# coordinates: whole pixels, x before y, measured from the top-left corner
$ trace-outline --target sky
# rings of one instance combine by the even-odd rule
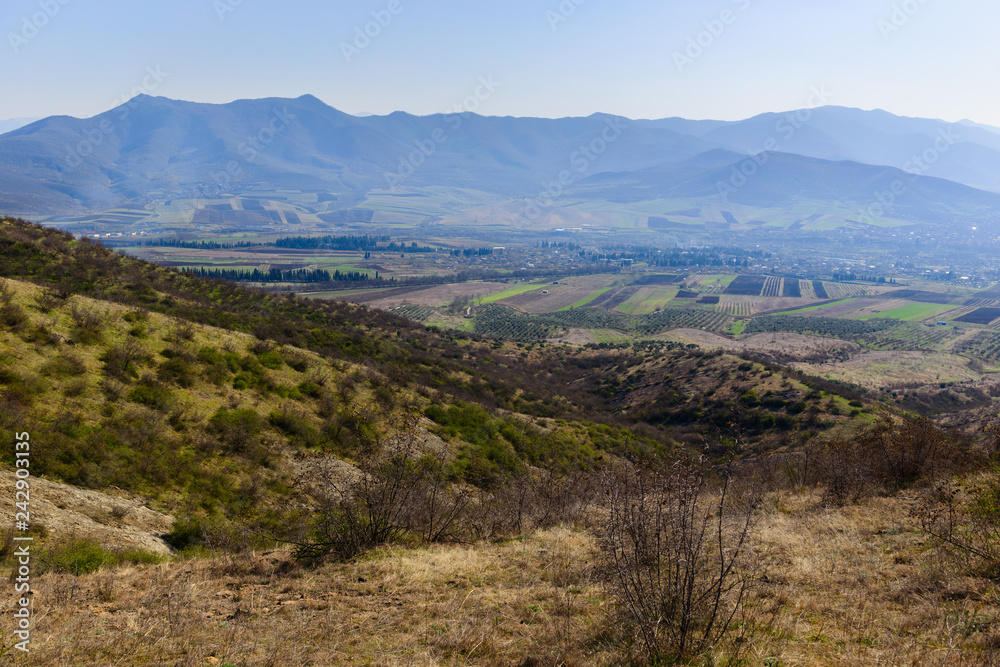
[[[900,115],[974,121],[1000,126],[1000,3],[990,0],[615,0],[293,0],[4,0],[0,13],[0,119],[57,115],[88,117],[106,111],[140,93],[199,102],[226,103],[236,99],[312,95],[345,112],[386,114],[398,110],[424,115],[462,108],[487,115],[558,117],[610,113],[635,118],[687,117],[728,120],[822,104],[886,110]]]

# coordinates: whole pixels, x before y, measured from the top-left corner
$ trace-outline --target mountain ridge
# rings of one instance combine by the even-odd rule
[[[878,191],[901,179],[916,182],[899,198],[905,220],[941,222],[940,212],[1000,218],[1000,135],[985,126],[900,117],[887,112],[832,106],[758,115],[741,121],[633,120],[609,114],[557,119],[484,116],[472,113],[414,115],[399,111],[385,116],[351,116],[310,95],[206,104],[141,95],[118,107],[85,120],[53,115],[0,137],[0,211],[37,215],[104,210],[128,201],[139,202],[178,198],[211,198],[252,189],[275,189],[362,194],[403,184],[408,187],[447,186],[477,190],[512,199],[530,197],[563,172],[576,175],[570,194],[590,197],[594,181],[620,179],[635,185],[660,170],[647,190],[658,197],[718,200],[726,194],[717,187],[753,153],[797,155],[810,174],[804,191],[794,170],[761,164],[735,196],[766,207],[813,199],[846,208],[867,208],[876,202]],[[875,187],[858,189],[856,164],[867,165]],[[700,177],[715,180],[708,186],[690,187]],[[705,173],[705,162],[716,163],[715,175]],[[729,151],[730,164],[721,164],[722,151]],[[876,174],[892,172],[888,182]]]

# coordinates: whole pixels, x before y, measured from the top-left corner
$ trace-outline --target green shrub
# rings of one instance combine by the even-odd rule
[[[214,347],[204,347],[198,350],[197,358],[203,363],[207,365],[212,365],[224,363],[226,357]]]
[[[256,441],[263,427],[263,421],[257,413],[250,409],[244,409],[232,410],[220,409],[211,419],[209,423],[211,430],[218,435],[223,444],[231,451],[241,453],[249,451]]]
[[[133,549],[120,552],[108,550],[95,540],[89,538],[85,539],[48,544],[39,549],[38,560],[42,567],[42,573],[47,571],[76,574],[94,573],[103,567],[119,565],[124,563],[137,564],[155,564],[163,561],[163,557],[155,553],[138,549]]]
[[[156,382],[145,381],[135,387],[129,392],[128,399],[133,402],[143,405],[162,412],[166,412],[173,406],[173,395],[170,390]]]
[[[273,390],[279,397],[292,400],[301,400],[302,398],[301,392],[296,388],[283,385],[276,385]]]
[[[195,382],[195,375],[194,368],[184,359],[180,357],[175,357],[160,364],[157,375],[158,379],[162,382],[172,383],[185,388],[193,386]]]
[[[308,381],[304,381],[299,384],[297,388],[300,393],[311,398],[319,399],[322,394],[322,390],[320,386],[314,382]]]
[[[78,357],[70,353],[64,353],[46,362],[40,369],[43,375],[51,377],[77,377],[83,375],[87,372],[87,368],[84,362]]]
[[[260,354],[256,356],[262,366],[272,370],[277,370],[283,367],[284,361],[281,355],[275,350],[271,350]]]
[[[305,415],[295,413],[286,409],[281,411],[276,410],[271,412],[268,417],[269,423],[287,436],[292,444],[302,447],[309,448],[318,446],[320,439],[319,431]]]
[[[20,331],[28,323],[29,319],[28,315],[20,305],[15,303],[9,303],[0,307],[0,322],[9,329],[16,331]]]

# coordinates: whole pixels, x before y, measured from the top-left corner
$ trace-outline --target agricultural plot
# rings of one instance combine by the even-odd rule
[[[740,275],[725,289],[724,294],[729,295],[760,296],[768,280],[768,277],[762,276]]]
[[[609,287],[592,292],[585,297],[563,309],[565,310],[583,307],[595,301],[613,289]]]
[[[621,332],[610,329],[597,329],[587,331],[593,338],[596,343],[618,344],[631,342],[633,338]]]
[[[582,278],[566,280],[546,285],[541,288],[503,299],[501,303],[529,313],[542,314],[571,309],[575,305],[587,305],[599,299],[606,292],[608,279],[599,277]]]
[[[782,278],[770,276],[766,280],[762,292],[763,297],[779,297],[782,293]]]
[[[854,299],[846,299],[844,300],[818,304],[788,311],[778,315],[806,315],[812,313],[816,313],[823,311],[820,315],[827,317],[831,317],[835,315],[842,315],[853,311],[856,306],[849,306],[846,304],[852,304]]]
[[[874,350],[854,357],[845,362],[816,364],[810,363],[793,363],[791,367],[808,373],[872,388],[894,388],[941,382],[957,382],[978,380],[981,376],[969,368],[968,360],[957,355],[932,352]]]
[[[608,293],[591,303],[593,307],[601,307],[608,310],[615,310],[634,296],[641,288],[634,285],[630,285]]]
[[[939,316],[954,309],[952,305],[942,305],[930,303],[911,303],[909,304],[887,310],[875,314],[865,315],[858,319],[889,318],[904,321],[915,322],[930,319],[935,319]]]
[[[978,308],[978,309],[955,319],[954,321],[974,324],[987,325],[1000,318],[1000,308]]]
[[[750,321],[745,329],[746,334],[755,334],[773,332],[785,332],[823,336],[860,344],[875,349],[895,351],[938,351],[960,336],[953,328],[932,326],[887,319],[855,320],[823,317],[809,317],[785,315],[763,316]]]
[[[992,364],[1000,363],[1000,334],[986,331],[983,331],[955,346],[955,352],[957,353],[980,358]]]
[[[829,299],[830,297],[822,281],[813,281],[812,283],[813,291],[817,298],[822,299]]]
[[[555,322],[539,317],[521,313],[509,307],[494,304],[477,309],[473,331],[484,336],[519,342],[540,342],[556,334],[560,328]]]
[[[784,280],[782,296],[788,298],[802,298],[802,293],[799,281],[796,279],[789,278]]]
[[[889,350],[914,350],[937,351],[941,350],[949,343],[960,336],[951,328],[911,323],[900,323],[895,326],[868,336],[864,337],[863,344],[876,349]]]
[[[876,298],[887,299],[899,299],[930,304],[953,304],[960,300],[956,296],[949,294],[917,290],[906,289],[890,291],[880,295]]]
[[[700,287],[702,292],[708,294],[720,294],[724,293],[731,283],[737,279],[737,276],[733,274],[700,274],[692,277],[687,281],[688,285],[696,285]]]
[[[866,286],[846,283],[837,283],[835,284],[827,283],[828,293],[831,287],[835,285],[842,295],[846,297],[862,297],[870,295],[872,293],[872,289]]]
[[[652,313],[663,308],[678,296],[678,289],[674,287],[643,287],[627,301],[618,307],[618,311],[628,314],[640,315]]]
[[[754,305],[752,301],[746,298],[741,297],[723,296],[718,307],[719,311],[736,318],[741,318],[750,317],[753,313],[754,309]]]
[[[436,311],[432,308],[425,306],[404,305],[388,310],[390,312],[421,323],[425,322],[435,315]]]
[[[667,309],[649,314],[632,316],[596,308],[583,308],[536,315],[522,313],[503,305],[491,304],[475,310],[475,332],[485,336],[523,342],[539,342],[569,329],[581,329],[592,333],[596,331],[614,331],[632,338],[655,336],[669,330],[679,328],[702,329],[709,331],[725,331],[732,323],[732,318],[722,313],[698,309]]]
[[[510,288],[483,298],[482,301],[483,304],[490,304],[505,299],[548,287],[549,283],[543,284],[537,284],[525,283],[516,285]]]
[[[658,286],[675,284],[681,281],[685,276],[677,275],[655,274],[651,275],[643,276],[633,281],[632,285],[647,286]]]
[[[619,305],[614,309],[619,312],[631,315],[635,312],[637,308],[651,296],[656,288],[648,287],[640,287],[625,301]]]
[[[862,321],[820,317],[809,317],[789,315],[772,315],[755,318],[745,327],[745,333],[750,334],[782,332],[809,334],[846,340],[853,342],[863,336],[888,329],[897,324],[886,320]]]

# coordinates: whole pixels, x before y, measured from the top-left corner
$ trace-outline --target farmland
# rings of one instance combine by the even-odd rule
[[[860,319],[885,318],[895,319],[905,321],[920,321],[937,317],[942,314],[955,309],[950,305],[939,305],[931,303],[913,303],[874,314],[861,317]]]
[[[705,310],[685,309],[665,309],[651,314],[634,316],[593,308],[583,308],[538,315],[523,313],[506,306],[491,304],[475,309],[475,331],[484,336],[522,342],[539,342],[559,335],[570,329],[580,329],[588,332],[600,342],[602,336],[606,338],[608,331],[616,331],[623,340],[654,337],[668,330],[679,328],[695,328],[721,332],[731,325],[732,319],[723,314]]]
[[[625,302],[617,308],[620,312],[639,315],[651,313],[666,306],[678,296],[678,287],[643,287]]]
[[[988,325],[1000,318],[1000,308],[978,308],[978,309],[955,319],[955,321],[975,324]]]

